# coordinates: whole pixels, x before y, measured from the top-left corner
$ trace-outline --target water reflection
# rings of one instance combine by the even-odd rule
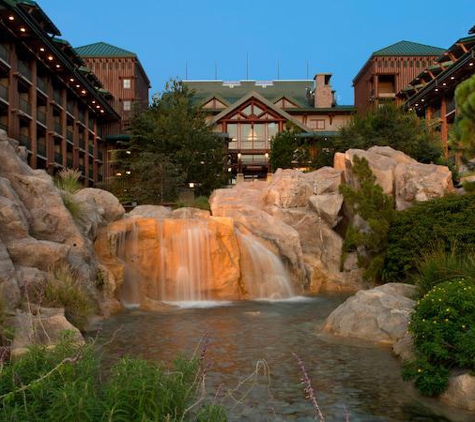
[[[230,411],[230,421],[309,421],[315,418],[311,405],[305,400],[300,383],[300,369],[291,353],[296,353],[304,362],[316,393],[316,397],[327,421],[344,421],[347,408],[351,422],[394,421],[474,421],[475,415],[438,405],[434,400],[422,398],[400,378],[400,363],[384,348],[370,347],[366,344],[353,342],[341,342],[320,333],[319,328],[327,315],[343,300],[345,296],[325,296],[299,302],[235,302],[230,306],[201,309],[173,309],[155,313],[139,311],[129,311],[105,322],[103,338],[108,340],[119,326],[124,326],[112,343],[105,347],[105,353],[109,360],[122,353],[171,363],[179,351],[191,355],[205,332],[210,337],[211,343],[207,350],[207,357],[211,364],[208,377],[208,392],[212,398],[218,391],[219,399]]]

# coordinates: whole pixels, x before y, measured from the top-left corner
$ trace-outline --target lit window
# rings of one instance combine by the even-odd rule
[[[131,79],[123,79],[123,88],[126,89],[130,89],[131,87]]]
[[[130,111],[131,109],[131,101],[129,100],[125,100],[123,103],[123,110],[126,111]]]

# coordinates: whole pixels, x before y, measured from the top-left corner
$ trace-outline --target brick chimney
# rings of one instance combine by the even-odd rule
[[[326,73],[321,73],[314,76],[315,84],[315,91],[314,108],[329,108],[333,106],[333,93],[330,81],[332,74]]]

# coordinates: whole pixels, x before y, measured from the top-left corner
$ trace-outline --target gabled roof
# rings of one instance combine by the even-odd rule
[[[300,128],[306,132],[309,132],[310,130],[307,126],[297,120],[285,111],[281,109],[258,93],[253,91],[245,95],[237,101],[230,106],[225,109],[217,115],[213,117],[209,124],[212,125],[216,124],[218,121],[231,113],[238,108],[247,101],[252,98],[256,99],[285,119],[293,123]]]
[[[86,57],[132,57],[136,58],[138,56],[134,53],[129,51],[112,45],[104,42],[99,42],[97,43],[91,44],[75,48],[76,52],[81,56]]]
[[[309,105],[307,95],[313,88],[314,80],[297,80],[257,81],[252,80],[236,81],[223,81],[219,80],[205,81],[195,81],[185,80],[182,82],[194,91],[194,99],[197,104],[202,104],[203,101],[213,96],[218,96],[229,104],[231,104],[239,100],[245,95],[253,91],[258,93],[267,100],[272,101],[283,96],[290,98],[299,105]]]
[[[403,40],[382,49],[373,52],[372,56],[438,56],[443,53],[446,49],[441,48],[418,43]]]

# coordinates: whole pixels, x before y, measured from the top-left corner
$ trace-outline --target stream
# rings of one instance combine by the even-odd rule
[[[400,362],[391,354],[390,349],[356,341],[339,340],[321,332],[321,327],[328,314],[346,299],[346,295],[319,295],[321,296],[293,298],[281,301],[185,302],[158,312],[127,310],[103,322],[102,329],[98,342],[102,346],[105,362],[111,362],[124,354],[169,363],[181,352],[190,357],[205,336],[209,342],[205,352],[208,365],[206,388],[209,399],[226,407],[230,421],[315,421],[316,414],[312,404],[306,399],[300,382],[301,370],[293,354],[301,358],[311,380],[317,402],[327,422],[338,421],[364,422],[383,421],[456,421],[467,422],[475,420],[475,414],[445,406],[435,400],[422,397],[407,383],[403,382],[400,373]]]

